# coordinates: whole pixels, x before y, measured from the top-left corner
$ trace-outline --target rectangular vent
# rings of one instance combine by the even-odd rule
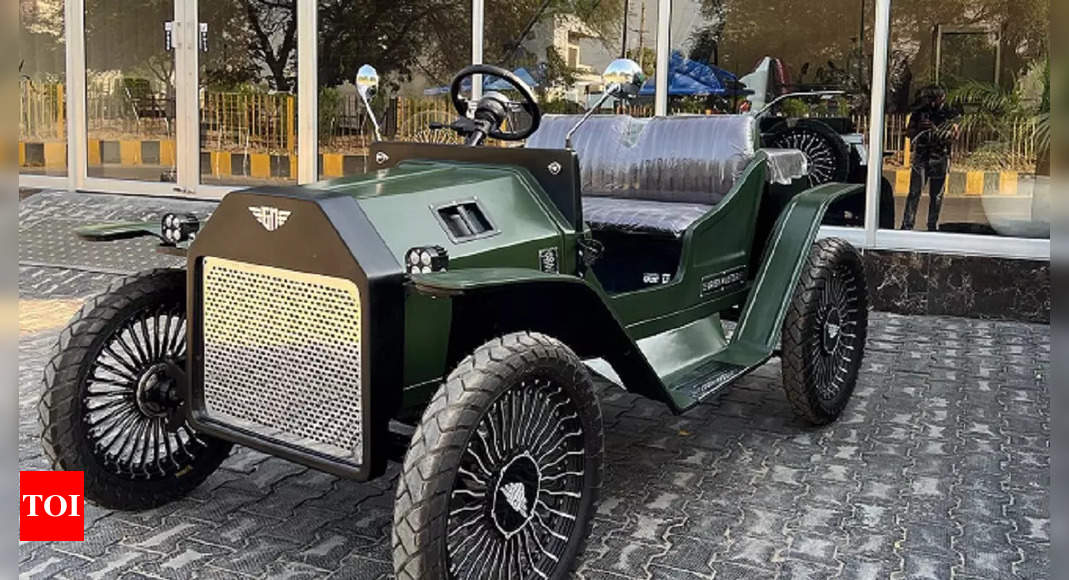
[[[439,206],[435,209],[438,219],[454,242],[460,242],[487,236],[497,232],[480,205],[474,199],[469,201],[457,202]]]

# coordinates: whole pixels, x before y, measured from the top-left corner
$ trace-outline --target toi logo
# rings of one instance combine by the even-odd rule
[[[84,473],[79,471],[20,471],[20,541],[84,541]]]

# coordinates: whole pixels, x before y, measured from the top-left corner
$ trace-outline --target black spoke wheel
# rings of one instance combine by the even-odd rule
[[[797,286],[782,331],[782,353],[784,387],[795,411],[804,418],[816,424],[831,422],[841,413],[854,389],[863,356],[867,330],[867,291],[861,256],[849,243],[841,239],[827,238],[815,243]]]
[[[567,577],[586,538],[600,483],[602,442],[601,416],[589,376],[579,359],[562,343],[536,333],[514,333],[487,343],[459,365],[429,405],[411,443],[398,487],[394,532],[394,561],[397,578],[522,579]]]
[[[808,174],[813,185],[818,185],[831,182],[846,182],[850,174],[850,163],[849,150],[845,142],[836,132],[825,124],[818,121],[803,119],[792,125],[783,124],[773,131],[768,143],[770,147],[800,150],[806,156],[808,164]]]
[[[229,453],[230,444],[196,433],[182,420],[180,369],[184,369],[186,354],[185,274],[177,270],[159,270],[118,280],[106,293],[89,300],[60,336],[55,353],[45,370],[45,388],[39,407],[45,449],[55,469],[85,471],[85,496],[101,505],[122,509],[140,509],[155,506],[185,494],[210,474]]]

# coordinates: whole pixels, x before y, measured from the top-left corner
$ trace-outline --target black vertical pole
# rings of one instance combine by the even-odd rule
[[[628,28],[629,6],[629,0],[624,0],[623,22],[622,33],[622,39],[621,58],[627,58],[627,42]]]

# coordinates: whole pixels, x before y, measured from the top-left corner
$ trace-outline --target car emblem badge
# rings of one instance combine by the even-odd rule
[[[376,152],[375,158],[376,162],[381,165],[389,160],[389,156],[383,151]]]
[[[269,206],[253,206],[248,208],[258,222],[268,231],[272,232],[283,226],[291,215],[291,211],[283,210]]]
[[[547,170],[553,175],[557,175],[561,172],[562,168],[561,163],[554,161],[547,166]]]
[[[551,273],[559,273],[559,266],[557,248],[546,248],[544,249],[540,249],[538,253],[540,268],[542,272]]]
[[[510,507],[525,518],[528,518],[528,508],[524,485],[522,483],[515,482],[503,485],[500,489]]]

